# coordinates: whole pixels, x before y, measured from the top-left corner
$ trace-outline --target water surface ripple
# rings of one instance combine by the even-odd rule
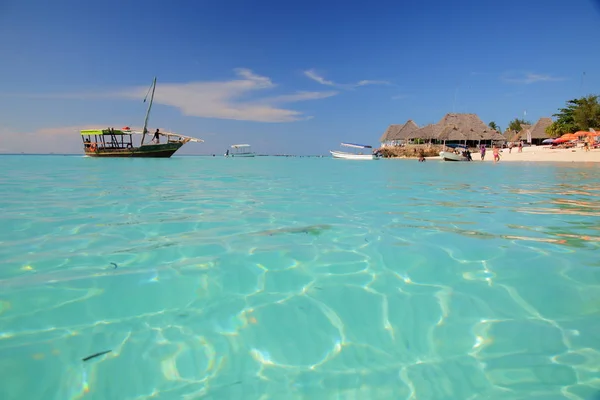
[[[0,209],[0,372],[4,378],[0,390],[1,399],[440,399],[596,399],[600,391],[600,168],[590,164],[454,163],[389,160],[361,162],[328,159],[175,157],[169,160],[99,160],[80,157],[0,156]],[[112,351],[83,362],[86,356]]]

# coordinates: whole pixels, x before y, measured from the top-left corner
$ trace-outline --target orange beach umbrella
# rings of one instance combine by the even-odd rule
[[[572,133],[568,133],[563,135],[559,138],[569,141],[572,140],[577,140],[578,138],[579,137],[575,134]]]

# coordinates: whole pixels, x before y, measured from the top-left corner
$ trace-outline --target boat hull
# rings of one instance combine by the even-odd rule
[[[339,159],[360,160],[377,160],[380,158],[379,157],[372,154],[357,154],[335,151],[330,151],[331,155],[335,158]]]
[[[443,161],[468,161],[467,157],[451,152],[447,152],[441,151],[439,154]]]
[[[156,144],[146,145],[131,148],[119,149],[109,149],[111,148],[98,149],[95,151],[90,151],[89,149],[85,149],[86,156],[104,158],[124,158],[128,157],[139,158],[169,158],[178,150],[183,146],[184,142],[178,142],[176,143]]]

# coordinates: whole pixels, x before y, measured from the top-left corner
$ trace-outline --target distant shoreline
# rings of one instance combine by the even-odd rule
[[[86,155],[82,153],[67,153],[63,154],[57,153],[0,153],[0,156],[63,156],[82,157]],[[307,158],[331,158],[331,155],[295,155],[265,154],[260,154],[255,157],[284,157]],[[170,158],[185,157],[208,157],[213,158],[223,157],[223,154],[175,154]]]
[[[526,146],[520,154],[517,148],[513,148],[511,152],[507,148],[501,149],[500,158],[500,163],[505,162],[534,162],[557,163],[573,163],[577,162],[586,163],[600,163],[600,149],[593,149],[586,152],[583,147],[578,147],[574,149],[559,149],[548,146]],[[68,154],[28,153],[30,154],[12,153],[0,153],[0,156],[34,156],[55,157],[59,156],[68,157],[84,157],[84,154],[78,154],[74,153]],[[309,158],[320,158],[331,159],[330,155],[261,155],[258,157]],[[223,158],[223,155],[201,154],[196,155],[184,154],[175,155],[171,158],[195,157],[212,158]],[[411,156],[389,157],[382,158],[384,160],[417,160],[418,156],[409,155]],[[488,148],[486,154],[484,162],[493,162],[492,148]],[[479,152],[472,152],[473,162],[481,162]],[[439,156],[433,156],[428,154],[425,158],[431,161],[442,161]]]

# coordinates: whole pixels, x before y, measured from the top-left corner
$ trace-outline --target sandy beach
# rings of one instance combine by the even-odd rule
[[[500,162],[600,162],[600,149],[594,149],[586,152],[582,146],[575,149],[552,149],[551,146],[529,146],[523,148],[523,152],[519,153],[517,148],[513,148],[511,154],[507,148],[501,150],[500,157]],[[493,162],[493,156],[492,149],[488,147],[484,162]],[[474,162],[480,162],[480,154],[473,151],[472,156]],[[428,157],[428,159],[442,159],[439,157]]]

